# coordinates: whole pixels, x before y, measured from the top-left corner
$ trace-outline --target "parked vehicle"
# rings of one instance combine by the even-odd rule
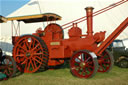
[[[128,67],[128,48],[125,47],[123,41],[121,40],[114,40],[113,42],[108,48],[113,54],[115,62],[115,64],[119,66],[119,67],[126,68]]]

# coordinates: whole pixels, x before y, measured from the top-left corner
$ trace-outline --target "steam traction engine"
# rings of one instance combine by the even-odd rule
[[[85,35],[82,34],[82,30],[76,25],[79,23],[76,23],[70,22],[74,24],[71,24],[72,28],[68,30],[69,39],[64,39],[64,36],[62,26],[59,25],[55,23],[51,23],[46,26],[44,30],[38,29],[35,34],[34,32],[32,35],[14,36],[12,37],[14,46],[13,51],[13,57],[15,60],[17,64],[18,69],[26,73],[32,73],[34,72],[46,70],[48,66],[56,66],[60,65],[64,63],[65,59],[70,59],[70,70],[73,75],[82,78],[89,78],[95,75],[97,71],[100,72],[109,72],[111,69],[113,65],[113,58],[112,56],[106,48],[110,45],[113,41],[128,25],[128,16],[119,26],[109,37],[104,40],[105,36],[105,31],[103,32],[98,32],[94,34],[93,33],[93,24],[92,26],[93,21],[93,17],[106,11],[126,2],[128,2],[123,0],[112,5],[93,13],[93,8],[91,7],[87,7],[86,10],[87,17],[86,15],[87,21],[87,34]],[[59,20],[62,18],[60,16],[52,13],[49,13],[45,14],[29,16],[25,16],[8,18],[3,18],[3,22],[10,21],[17,20],[18,22],[21,21],[28,23],[46,21],[54,21]],[[81,17],[79,20],[82,19]],[[86,19],[82,20],[85,21]]]
[[[64,60],[67,59],[71,58],[70,61],[70,69],[72,74],[78,77],[83,78],[89,78],[93,76],[97,71],[98,69],[98,72],[107,72],[110,70],[111,70],[113,63],[113,58],[111,54],[106,50],[105,50],[108,45],[109,44],[110,44],[113,39],[113,35],[108,38],[98,47],[97,45],[104,40],[105,36],[105,32],[101,32],[95,33],[93,36],[92,21],[92,13],[93,9],[92,7],[88,7],[86,8],[87,16],[87,35],[82,35],[82,31],[81,30],[77,25],[77,23],[74,23],[72,28],[68,30],[70,31],[68,32],[69,36],[69,39],[63,39],[63,32],[62,28],[58,24],[52,23],[47,26],[44,30],[38,29],[35,34],[34,32],[32,35],[25,35],[20,37],[14,45],[13,52],[13,56],[15,60],[19,65],[19,70],[23,70],[24,72],[29,73],[35,72],[40,69],[41,70],[45,70],[47,66],[55,66],[64,63]],[[128,25],[128,17],[123,23],[126,25]],[[113,32],[114,36],[115,39],[115,34],[119,34],[115,32],[114,33]],[[121,29],[125,26],[123,25],[123,27],[118,27]],[[99,68],[98,66],[99,63]]]

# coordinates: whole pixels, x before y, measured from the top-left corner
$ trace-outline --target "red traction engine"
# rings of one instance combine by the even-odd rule
[[[89,78],[95,75],[97,71],[100,72],[106,72],[110,71],[113,65],[113,56],[107,51],[109,50],[105,50],[110,43],[112,42],[113,38],[114,37],[110,38],[110,37],[105,41],[104,42],[103,41],[105,37],[105,31],[103,32],[98,32],[94,34],[93,33],[93,27],[92,23],[93,19],[93,9],[92,7],[88,7],[86,8],[87,20],[87,33],[86,35],[82,35],[82,31],[77,25],[77,23],[73,23],[73,24],[72,28],[68,30],[69,39],[64,39],[64,35],[63,30],[61,26],[55,23],[52,23],[46,26],[46,27],[44,30],[38,29],[35,34],[34,32],[32,35],[28,35],[20,36],[16,42],[13,49],[13,56],[16,62],[17,62],[18,68],[20,71],[24,71],[26,73],[33,73],[33,72],[46,70],[48,66],[57,66],[63,64],[66,59],[70,59],[70,70],[73,75],[82,78]],[[99,46],[97,45],[102,42],[103,42],[103,43]],[[124,21],[128,21],[128,18],[127,20]]]

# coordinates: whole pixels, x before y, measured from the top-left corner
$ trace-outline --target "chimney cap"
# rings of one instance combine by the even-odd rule
[[[93,10],[94,8],[90,6],[85,8],[87,10]]]

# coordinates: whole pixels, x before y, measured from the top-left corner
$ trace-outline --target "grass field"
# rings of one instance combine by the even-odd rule
[[[23,74],[18,76],[14,78],[10,78],[9,80],[4,81],[0,81],[0,85],[128,85],[128,69],[126,68],[127,69],[120,68],[116,66],[114,66],[112,70],[108,73],[97,73],[93,78],[87,79],[83,79],[77,78],[73,76],[72,75],[70,72],[69,68],[63,68],[55,70],[48,70],[44,72],[29,74]]]

